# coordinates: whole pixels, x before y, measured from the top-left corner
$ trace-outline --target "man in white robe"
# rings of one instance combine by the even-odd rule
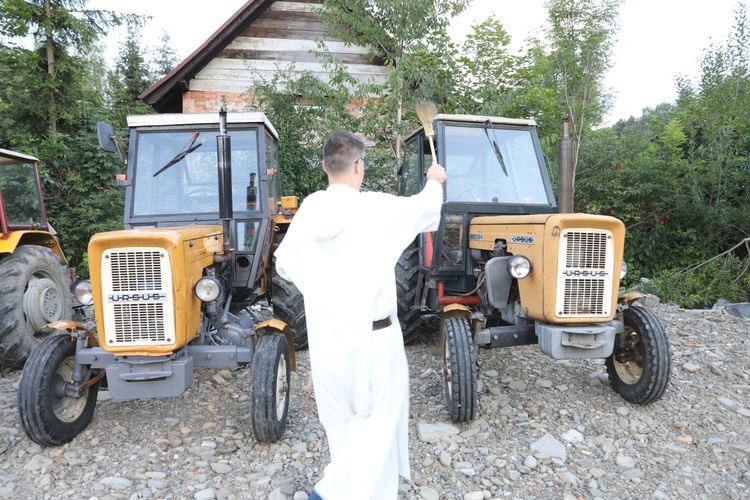
[[[301,205],[276,253],[276,272],[297,286],[304,296],[312,377],[319,417],[327,436],[331,461],[311,494],[310,499],[339,500],[367,499],[380,500],[397,498],[399,477],[410,478],[408,455],[408,416],[409,394],[408,368],[397,313],[395,266],[402,252],[420,232],[435,230],[439,222],[443,198],[444,168],[434,163],[427,171],[427,181],[423,192],[410,197],[399,197],[384,193],[360,192],[365,166],[363,140],[348,132],[338,131],[327,137],[323,152],[323,168],[329,179],[328,189],[309,195]]]

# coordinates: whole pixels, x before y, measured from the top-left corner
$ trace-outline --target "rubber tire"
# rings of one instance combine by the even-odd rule
[[[25,245],[16,248],[13,254],[0,261],[0,364],[17,369],[22,368],[27,358],[40,341],[52,334],[54,330],[40,328],[55,320],[72,318],[71,297],[67,276],[59,258],[48,248],[35,245]],[[27,294],[32,293],[34,282],[29,286],[32,279],[44,279],[48,287],[44,298],[31,299]],[[51,309],[45,312],[35,309],[30,311],[31,304],[48,298],[52,300]],[[34,324],[28,324],[35,318]]]
[[[616,339],[614,352],[605,361],[606,368],[614,391],[630,403],[643,405],[651,403],[659,399],[664,393],[669,383],[671,372],[671,355],[667,333],[654,313],[648,309],[636,306],[627,308],[623,312],[623,319],[625,326],[625,333],[619,334]],[[640,359],[633,362],[640,374],[632,374],[632,380],[626,380],[622,377],[627,373],[629,363],[619,363],[616,358],[619,347],[622,343],[621,335],[630,335],[630,344]]]
[[[466,319],[456,318],[451,318],[444,321],[443,334],[444,387],[445,391],[447,408],[453,422],[470,422],[476,417],[477,405],[477,375],[476,354],[473,346],[469,323]]]
[[[250,383],[250,422],[253,435],[258,442],[269,443],[277,441],[284,433],[287,421],[290,395],[290,362],[288,345],[285,336],[279,333],[275,333],[261,336],[257,343],[251,364]],[[283,373],[283,395],[284,401],[280,402],[277,397],[279,390],[278,384],[280,368]],[[284,406],[279,413],[280,403]],[[282,360],[285,365],[280,367]]]
[[[55,396],[54,385],[63,381],[69,382],[75,361],[76,343],[68,334],[59,334],[49,337],[41,342],[29,357],[20,378],[17,397],[20,420],[25,433],[32,441],[43,446],[57,446],[70,442],[87,427],[91,420],[96,406],[99,383],[93,385],[86,389],[81,398]],[[65,409],[74,411],[69,417],[62,419],[60,411]]]
[[[415,341],[422,327],[422,312],[413,307],[417,291],[419,274],[419,247],[416,241],[408,246],[400,257],[395,267],[397,290],[398,317],[402,332],[404,344],[409,344]]]
[[[285,280],[276,274],[275,269],[272,278],[273,291],[271,297],[271,301],[273,306],[274,316],[287,324],[291,329],[294,341],[294,346],[296,350],[305,350],[308,346],[307,329],[304,303],[303,296],[296,286],[291,282]]]

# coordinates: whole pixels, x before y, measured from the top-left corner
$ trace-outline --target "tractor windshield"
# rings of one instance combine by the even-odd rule
[[[448,174],[448,178],[446,182],[447,200],[456,202],[501,203],[537,205],[550,203],[542,175],[543,164],[534,143],[531,130],[525,129],[494,128],[489,124],[482,128],[471,126],[456,126],[446,125],[445,130],[445,145],[446,157],[444,166]]]
[[[5,214],[9,225],[19,227],[30,227],[43,225],[44,217],[38,181],[35,164],[0,156],[0,198],[3,204]]]
[[[219,209],[216,139],[219,129],[186,129],[178,131],[171,130],[141,131],[136,136],[136,154],[134,175],[133,215],[218,213]],[[231,130],[231,154],[233,211],[258,210],[256,199],[259,176],[257,134],[255,129]],[[200,133],[195,145],[203,143],[186,155],[180,154],[191,141],[196,132]],[[170,167],[163,169],[172,162]]]

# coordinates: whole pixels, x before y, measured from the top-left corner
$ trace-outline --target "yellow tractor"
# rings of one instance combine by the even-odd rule
[[[39,176],[37,158],[0,148],[0,224],[2,232],[0,239],[0,365],[16,368],[21,368],[34,348],[54,331],[45,327],[48,323],[72,316],[70,282],[72,277],[64,267],[67,262],[54,231],[47,221]]]
[[[632,305],[631,297],[619,297],[620,281],[626,271],[623,255],[626,231],[622,222],[614,217],[569,213],[573,209],[558,210],[540,146],[535,121],[497,117],[438,114],[433,125],[437,160],[448,172],[442,218],[438,231],[421,235],[403,254],[396,268],[400,322],[407,342],[418,332],[425,312],[440,314],[439,352],[443,355],[446,402],[454,422],[472,421],[477,412],[477,349],[537,344],[542,352],[556,359],[604,359],[613,389],[630,403],[647,404],[660,398],[668,385],[672,365],[667,334],[656,316],[646,308]],[[412,195],[422,188],[425,170],[433,161],[428,135],[422,127],[407,138],[404,161],[400,170],[400,195]],[[561,146],[561,166],[566,167],[571,141],[565,134]],[[569,199],[569,184],[561,183],[561,195]],[[570,179],[569,168],[561,168],[560,179]]]
[[[270,298],[274,234],[289,223],[296,199],[280,197],[278,135],[263,113],[223,113],[142,115],[128,117],[130,132],[126,174],[118,182],[125,187],[124,230],[93,235],[89,244],[90,287],[81,286],[74,290],[79,303],[93,303],[95,323],[89,324],[65,319],[52,324],[59,334],[44,340],[28,359],[19,384],[18,406],[23,429],[32,440],[46,447],[70,442],[91,421],[100,385],[105,384],[114,400],[173,397],[182,394],[193,382],[195,367],[231,367],[250,364],[250,431],[259,442],[277,441],[286,428],[289,402],[290,372],[296,369],[293,333],[285,322],[261,313],[269,308],[250,308]],[[111,126],[99,123],[99,145],[107,152],[121,151]]]

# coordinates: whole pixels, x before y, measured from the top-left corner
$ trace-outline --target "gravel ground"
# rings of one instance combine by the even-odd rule
[[[648,406],[632,406],[610,389],[602,360],[555,361],[533,346],[479,351],[480,406],[477,420],[470,424],[452,425],[445,407],[436,336],[426,336],[406,350],[410,362],[412,395],[410,432],[412,480],[401,484],[399,499],[479,499],[498,498],[737,499],[750,498],[750,321],[718,310],[692,311],[657,304],[654,309],[669,333],[673,358],[672,381],[662,399]],[[0,381],[0,498],[79,498],[84,499],[135,498],[260,498],[305,500],[328,460],[323,430],[319,424],[309,380],[309,357],[305,351],[298,353],[298,372],[292,375],[292,396],[287,431],[277,444],[256,444],[248,428],[248,370],[196,369],[194,385],[180,397],[164,400],[114,401],[102,390],[92,424],[71,443],[58,448],[42,448],[26,438],[18,422],[16,394],[20,372],[3,369]]]

